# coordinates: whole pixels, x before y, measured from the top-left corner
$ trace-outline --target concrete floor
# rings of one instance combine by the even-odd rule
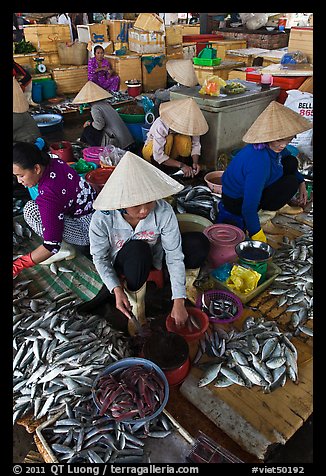
[[[265,462],[265,463],[284,464],[300,464],[313,462],[313,414],[285,445],[278,445]],[[68,140],[74,143],[81,135],[83,122],[87,120],[89,114],[84,112],[83,115],[76,113],[66,114],[64,118],[64,127],[52,133],[48,134],[44,137],[48,144],[61,140]],[[33,434],[27,432],[23,426],[15,424],[13,431],[13,463],[22,463],[27,454],[32,450],[38,451],[33,439]],[[146,310],[149,305],[149,315],[158,315],[167,304],[165,299],[162,300],[162,294],[153,292],[146,300]]]

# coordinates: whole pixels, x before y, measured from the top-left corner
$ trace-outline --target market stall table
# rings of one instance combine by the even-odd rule
[[[228,153],[235,149],[244,146],[242,138],[252,124],[260,114],[268,105],[271,101],[275,100],[280,91],[280,87],[272,87],[268,90],[262,91],[260,85],[255,83],[242,80],[238,81],[246,87],[246,91],[241,94],[212,96],[203,94],[199,94],[200,86],[190,87],[181,86],[176,90],[170,92],[170,96],[171,100],[184,99],[187,97],[191,97],[196,101],[202,112],[208,124],[209,128],[208,132],[200,138],[202,148],[201,153],[201,162],[207,168],[217,169],[217,161],[220,154],[225,152]]]

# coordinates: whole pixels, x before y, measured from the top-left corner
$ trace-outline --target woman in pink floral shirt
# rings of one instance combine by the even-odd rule
[[[38,184],[38,195],[35,200],[31,200],[24,205],[24,218],[33,231],[43,238],[43,244],[38,247],[30,253],[15,260],[13,264],[13,273],[15,277],[23,269],[45,261],[58,252],[63,240],[76,246],[89,246],[89,240],[88,229],[94,210],[92,206],[96,193],[93,188],[68,165],[60,159],[52,158],[45,152],[40,150],[33,144],[21,142],[16,142],[13,149],[13,172],[19,183],[27,187],[32,187]]]
[[[99,86],[106,90],[115,91],[119,91],[120,80],[119,76],[114,73],[108,60],[104,58],[104,49],[100,45],[96,45],[94,49],[94,57],[90,58],[88,65],[88,80],[93,82]]]

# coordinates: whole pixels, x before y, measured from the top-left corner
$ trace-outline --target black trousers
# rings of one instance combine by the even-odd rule
[[[282,158],[283,174],[281,178],[270,185],[263,190],[260,203],[258,209],[273,211],[277,210],[284,206],[295,194],[297,191],[299,186],[299,182],[296,175],[298,164],[296,157],[290,155]],[[229,197],[222,192],[222,198],[224,206],[226,210],[237,215],[242,215],[242,208],[243,198],[236,199]]]
[[[99,131],[90,125],[84,128],[81,137],[80,136],[81,141],[87,144],[92,147],[96,146],[100,146],[101,144],[103,134],[103,130]]]
[[[114,265],[115,269],[119,275],[123,274],[126,280],[128,289],[132,291],[139,290],[146,281],[152,267],[152,256],[150,247],[145,241],[139,240],[131,240],[124,245],[118,253]],[[191,269],[200,267],[206,259],[209,251],[210,245],[208,238],[203,233],[197,232],[187,232],[182,234],[182,250],[184,254],[184,261],[186,269]]]
[[[146,281],[152,267],[152,256],[150,246],[145,242],[141,240],[131,240],[124,245],[118,253],[114,264],[114,268],[118,275],[124,275],[126,280],[127,286],[130,291],[135,291],[141,288]],[[203,265],[208,255],[210,247],[210,243],[207,237],[203,233],[197,232],[186,232],[181,235],[182,239],[182,250],[184,254],[185,269],[190,269],[197,268]],[[107,302],[115,303],[115,297],[110,292],[104,284],[95,297],[89,301],[78,305],[77,308],[81,313],[90,312]],[[162,266],[166,266],[165,261]]]

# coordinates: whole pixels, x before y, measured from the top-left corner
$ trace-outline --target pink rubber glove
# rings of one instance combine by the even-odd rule
[[[16,259],[13,263],[13,277],[16,277],[23,269],[31,267],[35,265],[35,264],[31,257],[31,252],[27,254],[22,256]]]

